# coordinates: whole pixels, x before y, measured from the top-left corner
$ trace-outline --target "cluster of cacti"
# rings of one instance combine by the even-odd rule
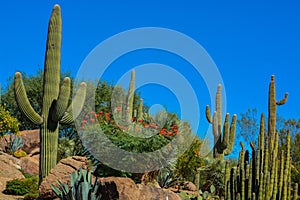
[[[51,187],[56,196],[61,200],[76,200],[80,199],[85,200],[100,200],[101,198],[100,184],[97,180],[97,177],[94,182],[94,184],[92,180],[92,175],[90,171],[80,169],[80,171],[72,172],[70,178],[70,189],[67,183],[62,183],[62,182],[58,180],[57,183],[58,181],[59,188],[51,184]]]
[[[117,86],[114,89],[114,91],[112,97],[112,105],[114,118],[120,123],[123,123],[129,125],[132,123],[130,122],[139,121],[150,121],[150,116],[148,113],[144,112],[143,103],[143,99],[139,98],[137,107],[136,109],[135,102],[135,70],[131,70],[131,77],[129,85],[129,88],[127,93],[125,93],[121,87]]]
[[[275,96],[275,89],[274,76],[272,76],[269,93],[269,116],[268,123],[268,135],[265,136],[265,122],[263,113],[261,116],[258,148],[257,151],[251,142],[252,154],[251,159],[250,158],[249,151],[244,151],[244,146],[241,142],[242,149],[239,156],[239,162],[237,166],[230,169],[228,164],[226,165],[225,176],[225,199],[247,199],[266,200],[291,199],[292,195],[291,194],[292,187],[291,186],[291,173],[290,150],[290,135],[288,132],[287,143],[287,147],[286,151],[282,151],[280,156],[278,150],[278,133],[276,133],[276,124],[274,120],[276,116],[276,104],[281,105],[285,103],[287,99],[287,93],[284,99],[276,103]],[[293,198],[297,200],[297,191],[294,191]]]
[[[236,116],[235,114],[233,115],[231,125],[229,124],[230,118],[230,116],[227,112],[225,119],[224,126],[222,123],[222,99],[221,92],[222,88],[219,84],[218,87],[216,97],[216,107],[212,117],[211,118],[210,110],[209,106],[206,106],[206,117],[209,123],[211,123],[213,128],[214,141],[214,145],[213,154],[214,158],[219,158],[223,159],[225,154],[225,156],[231,153],[233,149],[236,131]]]
[[[61,36],[62,24],[60,6],[55,5],[52,12],[49,23],[44,67],[43,88],[43,106],[41,116],[36,112],[30,104],[26,92],[22,79],[21,73],[17,72],[15,75],[14,83],[15,97],[19,108],[24,115],[32,122],[40,126],[40,135],[41,145],[40,149],[41,153],[40,160],[40,182],[44,178],[57,163],[57,152],[58,138],[59,124],[71,124],[73,121],[73,117],[78,116],[85,100],[86,87],[86,83],[81,83],[77,92],[73,100],[73,104],[69,105],[69,102],[71,90],[71,81],[69,77],[64,78],[63,82],[60,87],[60,62],[61,40]],[[72,112],[72,107],[76,107],[76,111]]]

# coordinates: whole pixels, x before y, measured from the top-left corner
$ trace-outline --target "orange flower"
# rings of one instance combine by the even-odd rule
[[[103,111],[100,111],[97,113],[102,114],[103,114]]]
[[[140,123],[142,123],[142,120],[140,119],[137,121]]]
[[[143,124],[144,128],[149,128],[149,124],[144,124],[144,126]]]
[[[161,135],[165,135],[167,133],[166,130],[167,129],[161,129],[160,132]]]
[[[87,119],[90,117],[87,115],[86,114],[84,118]]]
[[[83,120],[82,123],[83,124],[87,124],[87,120]]]
[[[169,131],[168,134],[170,136],[174,135],[173,134],[173,132]]]
[[[107,112],[106,111],[105,116],[110,117],[110,113]]]
[[[89,120],[91,121],[89,122],[94,123],[95,121],[95,119],[93,118]]]

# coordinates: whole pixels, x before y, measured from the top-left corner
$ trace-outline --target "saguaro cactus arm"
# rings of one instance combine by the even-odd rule
[[[285,96],[282,100],[276,102],[276,103],[278,106],[283,105],[287,102],[288,98],[288,94],[286,91]]]
[[[85,82],[82,82],[79,86],[79,87],[71,103],[64,114],[64,115],[60,121],[61,124],[71,124],[79,115],[84,105],[86,93],[86,90],[87,86]],[[76,108],[74,111],[73,107]]]
[[[18,106],[23,114],[33,123],[37,125],[39,125],[43,123],[43,118],[37,113],[35,111],[31,105],[28,98],[27,97],[26,91],[22,80],[22,76],[20,72],[17,72],[14,77],[14,86],[15,98],[17,102]]]
[[[229,135],[226,150],[225,148],[224,154],[227,155],[231,153],[233,149],[236,133],[236,122],[237,116],[235,113],[232,118],[232,120],[229,131]]]
[[[71,81],[69,77],[64,78],[64,79],[59,92],[59,95],[54,108],[54,112],[52,112],[52,120],[55,121],[59,121],[63,116],[68,107],[69,99],[70,95]]]
[[[213,123],[213,120],[210,113],[210,108],[207,104],[206,109],[206,117],[207,121],[211,124]]]

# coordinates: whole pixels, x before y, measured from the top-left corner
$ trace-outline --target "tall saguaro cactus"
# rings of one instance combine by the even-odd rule
[[[285,97],[282,100],[278,101],[276,99],[276,92],[275,81],[275,77],[273,74],[271,77],[271,81],[269,85],[269,91],[268,110],[268,114],[269,112],[268,121],[268,135],[271,136],[272,140],[276,139],[275,138],[276,128],[276,116],[277,106],[284,105],[287,101],[288,97],[288,93],[285,93]]]
[[[282,200],[293,199],[297,199],[298,195],[295,189],[292,195],[291,192],[292,188],[290,178],[291,180],[290,143],[290,133],[288,133],[286,151],[278,152],[278,133],[276,133],[276,124],[273,119],[276,119],[276,105],[283,105],[287,100],[288,95],[286,94],[284,99],[278,102],[275,99],[275,87],[274,76],[272,76],[270,85],[269,96],[269,102],[268,135],[265,135],[265,123],[264,114],[261,115],[258,147],[257,151],[252,143],[250,144],[252,149],[252,156],[249,162],[249,157],[243,154],[244,150],[243,144],[239,159],[239,164],[231,170],[230,178],[225,179],[226,193],[225,199],[230,199],[234,200],[239,199],[244,200]],[[249,186],[247,192],[245,192],[245,185]]]
[[[60,64],[61,38],[62,26],[61,13],[59,5],[54,5],[48,26],[48,34],[46,48],[44,68],[43,89],[43,103],[41,115],[35,112],[28,99],[22,79],[21,73],[17,72],[14,78],[14,83],[15,97],[19,108],[24,115],[33,123],[40,126],[40,149],[41,153],[40,160],[40,181],[47,176],[49,172],[57,163],[57,149],[59,124],[71,124],[73,121],[73,117],[78,116],[85,100],[86,87],[86,83],[81,83],[76,94],[73,99],[73,104],[69,105],[71,86],[71,81],[69,77],[64,78],[63,82],[60,87]],[[77,108],[76,113],[72,113],[72,106]]]
[[[126,120],[129,122],[131,122],[133,114],[134,95],[135,85],[135,70],[132,70],[131,73],[131,77],[130,82],[129,89],[126,99],[126,108],[127,106],[126,112],[127,112],[126,116]]]
[[[214,158],[224,158],[224,155],[227,155],[231,153],[233,148],[235,138],[236,130],[236,114],[234,114],[232,120],[231,125],[229,125],[230,116],[227,112],[225,119],[224,125],[223,126],[222,124],[222,99],[221,92],[222,88],[220,84],[218,86],[216,97],[216,109],[214,113],[212,118],[210,114],[210,110],[209,106],[206,106],[206,117],[209,123],[211,123],[213,127],[214,143],[214,150],[213,152]],[[223,129],[222,131],[222,125]]]

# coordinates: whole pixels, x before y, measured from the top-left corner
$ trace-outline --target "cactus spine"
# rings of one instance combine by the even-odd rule
[[[209,106],[206,106],[206,117],[209,123],[211,123],[213,127],[214,143],[214,150],[213,152],[214,158],[219,158],[223,159],[225,154],[225,156],[231,153],[233,148],[235,138],[236,130],[236,116],[234,113],[232,120],[231,125],[229,125],[230,116],[227,112],[225,119],[225,121],[223,127],[223,132],[222,129],[222,99],[221,92],[222,88],[220,84],[218,86],[216,97],[216,109],[213,114],[212,118],[210,114],[210,110]]]
[[[225,182],[228,188],[238,188],[235,190],[227,190],[225,199],[245,199],[268,200],[282,200],[291,199],[291,184],[290,179],[291,175],[290,150],[290,135],[288,132],[287,143],[287,147],[286,151],[282,151],[280,158],[278,155],[278,133],[276,133],[276,105],[283,105],[287,100],[288,95],[287,92],[284,99],[278,102],[275,101],[275,88],[274,77],[272,75],[269,92],[269,113],[268,124],[268,135],[265,136],[265,129],[264,114],[261,115],[259,141],[257,152],[255,149],[253,143],[250,144],[252,149],[252,158],[249,165],[248,162],[247,154],[244,155],[244,149],[243,144],[240,155],[239,162],[237,169],[239,169],[240,173],[231,173],[229,180],[238,180],[234,182],[232,181]],[[248,189],[247,193],[243,192],[244,188],[248,183]],[[294,193],[292,197],[296,198]]]
[[[28,99],[25,88],[23,84],[21,73],[17,72],[14,78],[14,84],[15,96],[18,106],[21,111],[31,122],[40,126],[40,132],[41,144],[40,149],[41,153],[40,160],[40,182],[46,177],[52,168],[56,165],[57,159],[57,149],[59,124],[69,124],[73,122],[73,117],[78,115],[83,105],[85,99],[86,87],[86,83],[81,83],[76,95],[73,100],[73,106],[79,108],[76,113],[72,113],[72,105],[69,105],[70,92],[71,88],[71,81],[69,77],[64,78],[63,82],[60,87],[60,61],[61,39],[62,22],[61,21],[61,13],[59,5],[54,5],[48,26],[48,32],[44,68],[43,91],[43,106],[41,115],[35,112]]]

